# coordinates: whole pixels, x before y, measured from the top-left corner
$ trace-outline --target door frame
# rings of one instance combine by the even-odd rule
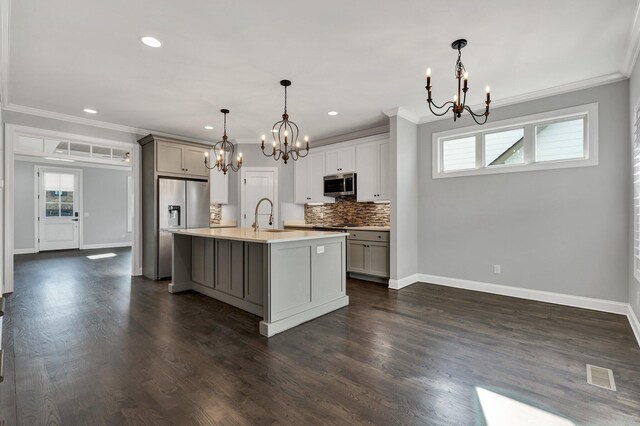
[[[14,209],[15,172],[14,170],[15,156],[21,153],[15,153],[16,141],[20,135],[51,138],[59,138],[66,141],[93,144],[114,148],[127,149],[131,155],[130,167],[133,178],[134,196],[134,207],[131,272],[131,276],[142,276],[142,199],[141,192],[142,168],[141,147],[136,141],[128,142],[123,142],[88,136],[8,123],[4,126],[4,214],[4,241],[3,264],[4,270],[2,275],[5,293],[10,293],[14,291]],[[106,164],[98,160],[87,159],[78,163]],[[43,158],[47,155],[38,155],[28,154],[36,158]]]
[[[237,222],[242,225],[248,219],[243,218],[243,209],[247,206],[244,206],[244,184],[247,172],[273,172],[274,177],[273,186],[274,199],[272,200],[274,205],[273,208],[274,212],[273,216],[274,218],[274,222],[276,229],[279,225],[279,219],[280,207],[278,199],[278,167],[242,167],[241,169],[240,179],[238,183],[239,187],[238,191],[239,197],[239,209],[238,216],[240,220]]]
[[[34,240],[35,253],[40,252],[40,225],[38,220],[40,213],[40,200],[38,196],[40,195],[40,182],[39,175],[40,171],[52,170],[55,171],[70,171],[78,173],[78,207],[79,221],[78,249],[84,248],[83,235],[84,220],[83,211],[83,169],[51,166],[47,166],[36,164],[34,167],[34,177],[35,181],[34,190],[35,207],[34,224],[35,233],[34,234],[35,242]]]

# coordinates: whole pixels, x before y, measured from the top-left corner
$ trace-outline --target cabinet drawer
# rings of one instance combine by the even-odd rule
[[[351,230],[348,230],[349,234],[347,238],[349,240],[372,241],[389,242],[389,231],[362,231],[349,229]]]

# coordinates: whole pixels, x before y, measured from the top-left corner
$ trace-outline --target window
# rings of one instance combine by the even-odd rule
[[[636,279],[640,281],[640,107],[635,108],[633,134],[633,210],[633,219],[634,223],[633,232],[633,255],[634,275]]]
[[[75,176],[71,174],[45,172],[44,176],[45,202],[45,213],[47,217],[69,217],[74,215],[74,202]]]
[[[484,126],[475,126],[433,134],[433,178],[439,178],[550,169],[555,168],[592,166],[598,164],[598,104],[595,103],[490,123]]]

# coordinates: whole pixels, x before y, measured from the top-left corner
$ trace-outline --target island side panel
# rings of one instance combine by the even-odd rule
[[[269,245],[269,277],[265,299],[265,318],[260,325],[260,333],[268,337],[348,305],[348,296],[346,296],[346,235],[341,235],[334,238],[313,239]]]
[[[192,245],[191,236],[173,233],[172,236],[173,245],[172,254],[172,281],[168,286],[168,290],[170,293],[174,293],[191,289],[193,283],[191,279],[192,269]]]

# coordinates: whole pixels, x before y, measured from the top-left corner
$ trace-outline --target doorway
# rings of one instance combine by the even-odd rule
[[[260,228],[277,228],[279,223],[278,184],[278,169],[275,167],[243,167],[241,170],[241,179],[240,183],[241,227],[250,227],[254,223],[255,217],[255,209],[259,201],[263,198],[269,198],[273,203],[273,221],[271,225],[269,223],[269,216],[271,212],[271,205],[267,202],[263,202],[260,206],[258,213],[258,224]]]
[[[36,189],[36,212],[35,219],[36,239],[35,246],[37,251],[59,250],[66,249],[80,249],[82,227],[80,221],[82,209],[82,170],[76,169],[57,168],[37,166],[35,169],[37,182]]]

